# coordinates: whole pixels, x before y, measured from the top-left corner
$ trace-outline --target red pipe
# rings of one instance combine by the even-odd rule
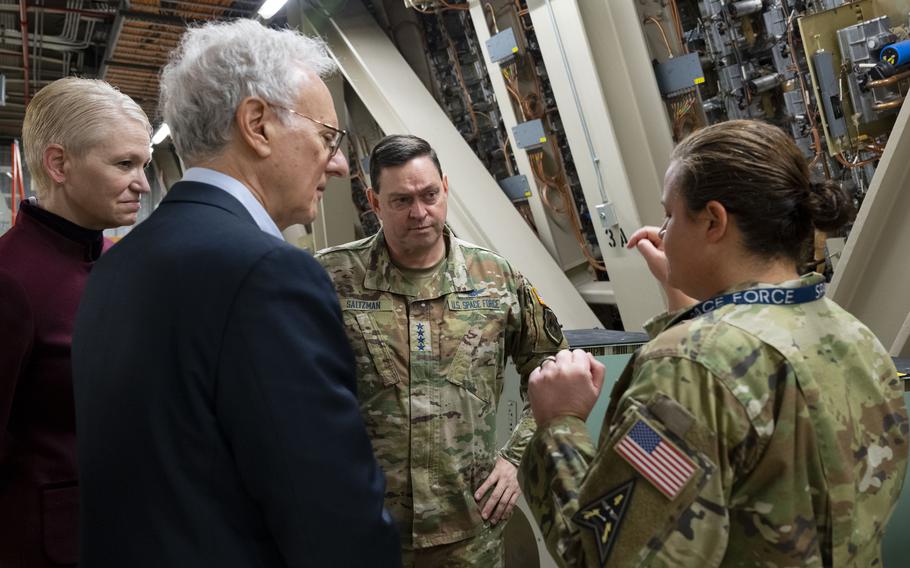
[[[30,101],[29,80],[28,35],[27,0],[20,0],[19,6],[20,12],[20,21],[22,41],[22,54],[24,78],[24,105],[27,106]]]
[[[15,148],[15,141],[11,146],[11,155],[12,175],[10,184],[11,216],[11,226],[15,226],[17,214],[17,203],[16,199],[17,195],[16,177]]]

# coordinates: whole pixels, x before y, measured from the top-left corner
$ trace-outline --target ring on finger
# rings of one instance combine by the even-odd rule
[[[551,355],[544,358],[542,362],[540,363],[540,367],[541,367],[547,362],[551,362],[555,364],[556,362],[556,357]]]

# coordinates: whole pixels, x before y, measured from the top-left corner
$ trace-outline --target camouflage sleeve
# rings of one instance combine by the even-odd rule
[[[662,357],[637,363],[632,384],[623,395],[597,453],[590,460],[582,458],[584,444],[580,433],[555,439],[547,447],[544,434],[537,434],[522,466],[523,489],[547,540],[549,551],[570,566],[603,566],[611,561],[626,565],[671,566],[719,565],[726,550],[728,536],[727,497],[734,470],[728,460],[729,448],[739,447],[749,434],[748,418],[726,389],[700,364],[680,357]]]
[[[571,521],[578,509],[578,492],[594,454],[594,449],[584,422],[575,417],[562,417],[555,420],[534,434],[521,463],[520,480],[523,492],[545,539],[549,550],[562,566],[580,566],[581,552],[577,529]]]
[[[523,409],[517,425],[510,438],[499,454],[515,465],[519,465],[526,447],[536,427],[527,398],[527,384],[530,373],[548,356],[568,347],[560,325],[554,313],[541,299],[537,292],[524,277],[518,275],[517,293],[519,298],[520,313],[516,332],[506,340],[510,355],[520,375],[520,393],[523,403]]]

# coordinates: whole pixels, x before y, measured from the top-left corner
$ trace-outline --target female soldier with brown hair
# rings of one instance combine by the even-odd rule
[[[829,232],[845,224],[853,204],[836,183],[811,183],[807,163],[793,141],[778,128],[758,121],[729,121],[696,132],[676,147],[664,181],[663,202],[667,214],[663,226],[639,229],[631,239],[667,291],[670,312],[645,324],[654,339],[642,348],[614,388],[596,453],[584,423],[602,387],[603,367],[584,351],[564,351],[530,376],[530,400],[539,427],[522,463],[523,487],[555,557],[568,566],[638,565],[655,566],[880,566],[880,541],[901,489],[907,465],[907,414],[895,369],[886,351],[868,328],[824,296],[825,283],[822,275],[797,273],[815,228]]]

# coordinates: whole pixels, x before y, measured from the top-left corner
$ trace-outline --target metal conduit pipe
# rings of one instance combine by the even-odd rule
[[[42,7],[28,6],[27,11],[32,13],[43,12],[51,14],[71,14],[79,16],[84,20],[88,20],[92,19],[100,21],[105,21],[113,19],[115,15],[114,12],[95,11],[64,8]],[[17,5],[11,4],[0,4],[0,12],[8,12],[18,14],[20,9]]]
[[[591,135],[590,131],[579,96],[568,58],[565,52],[564,44],[559,27],[556,20],[552,5],[550,0],[545,0],[549,17],[555,33],[559,48],[560,55],[566,70],[569,80],[569,84],[580,120],[590,157],[594,163],[597,180],[598,190],[602,199],[605,203],[609,201],[605,188],[603,177],[600,166],[600,160],[596,152]]]
[[[86,28],[85,38],[80,42],[72,42],[60,38],[63,36],[45,36],[39,39],[45,49],[62,52],[76,52],[81,51],[87,48],[91,45],[91,37],[94,31],[95,23],[91,20]],[[15,45],[22,45],[26,43],[30,47],[34,45],[38,41],[34,38],[28,38],[27,29],[25,33],[25,42],[23,42],[23,33],[12,30],[6,30],[5,42]]]

